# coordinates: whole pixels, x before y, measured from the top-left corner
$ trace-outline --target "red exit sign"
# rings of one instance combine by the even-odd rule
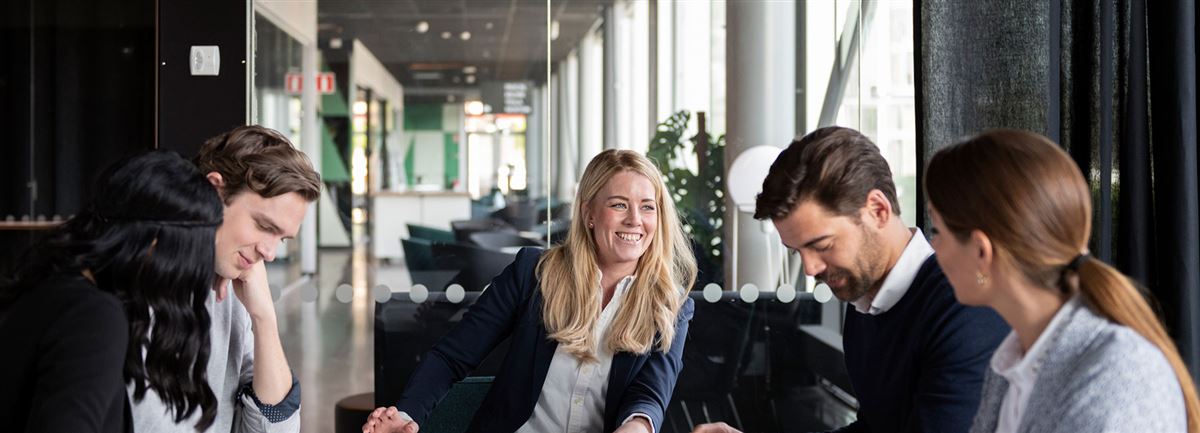
[[[316,89],[319,94],[333,94],[335,90],[335,74],[331,72],[323,72],[316,75]],[[302,93],[303,85],[303,75],[299,73],[289,73],[285,75],[285,83],[284,87],[286,92],[292,94],[298,94]]]

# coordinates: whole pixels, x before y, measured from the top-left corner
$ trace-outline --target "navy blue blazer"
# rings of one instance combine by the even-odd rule
[[[468,432],[514,432],[532,415],[558,342],[549,338],[541,319],[542,299],[535,271],[542,250],[527,247],[518,253],[516,260],[492,281],[490,288],[483,293],[455,327],[424,356],[413,373],[396,407],[410,415],[420,425],[424,424],[434,407],[455,383],[469,375],[500,342],[509,336],[510,346],[499,373],[471,423]],[[604,414],[605,432],[611,432],[632,414],[641,413],[651,417],[656,431],[661,431],[664,415],[682,367],[682,353],[694,307],[691,299],[686,299],[676,320],[676,333],[669,352],[654,350],[642,355],[623,352],[614,355],[610,372]]]

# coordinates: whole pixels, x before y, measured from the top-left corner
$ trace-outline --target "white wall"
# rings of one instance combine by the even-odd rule
[[[403,87],[390,72],[361,41],[356,39],[353,43],[350,62],[351,85],[369,88],[400,109],[403,104]],[[350,92],[354,91],[352,86]]]
[[[255,11],[270,19],[275,25],[285,31],[303,45],[315,43],[317,39],[317,0],[254,0]]]

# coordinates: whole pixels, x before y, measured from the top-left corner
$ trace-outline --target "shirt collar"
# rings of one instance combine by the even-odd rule
[[[864,314],[877,315],[884,313],[894,306],[906,293],[926,260],[933,255],[934,251],[919,228],[911,228],[912,237],[894,266],[888,273],[878,291],[873,297],[867,296],[862,297],[852,303],[857,311]]]
[[[636,278],[636,274],[630,275],[619,280],[614,290],[613,298],[610,303],[623,295],[632,285]],[[598,295],[602,297],[603,296],[602,275],[597,277],[597,287],[599,287]]]
[[[1023,381],[1025,379],[1035,378],[1043,360],[1044,356],[1050,345],[1047,341],[1053,340],[1053,335],[1063,326],[1067,316],[1073,311],[1079,307],[1079,298],[1076,296],[1067,301],[1056,313],[1050,322],[1027,352],[1023,354],[1015,331],[1011,331],[997,348],[989,364],[993,371],[1002,376],[1011,382]]]

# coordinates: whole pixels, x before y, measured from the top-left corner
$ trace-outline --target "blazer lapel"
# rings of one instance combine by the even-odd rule
[[[557,342],[549,338],[547,330],[539,317],[534,317],[536,331],[532,337],[536,341],[532,342],[533,355],[532,356],[534,369],[531,375],[532,384],[529,388],[530,393],[529,397],[530,407],[536,405],[558,344]],[[534,307],[529,311],[541,312],[541,301],[534,301]]]
[[[605,422],[607,427],[610,422],[616,422],[615,418],[625,391],[633,379],[633,373],[641,363],[645,361],[645,356],[640,356],[625,352],[619,352],[614,355],[610,371],[605,404]],[[614,428],[616,426],[608,426]]]

